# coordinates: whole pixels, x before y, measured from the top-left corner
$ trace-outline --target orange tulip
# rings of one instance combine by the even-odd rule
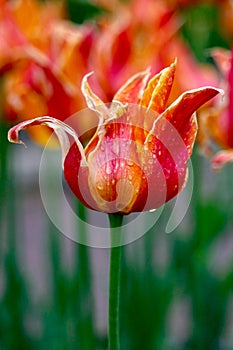
[[[100,22],[100,27],[99,34],[95,40],[93,49],[94,53],[91,57],[92,64],[91,68],[96,72],[101,97],[107,102],[113,98],[115,92],[123,83],[127,78],[129,74],[131,75],[150,66],[152,74],[154,74],[165,66],[169,65],[175,57],[179,57],[179,65],[173,88],[171,94],[171,101],[176,98],[185,90],[207,85],[215,85],[217,81],[216,73],[212,67],[205,65],[201,65],[195,59],[191,51],[178,34],[181,24],[176,12],[163,1],[145,0],[135,0],[124,3],[120,2],[109,16],[104,16]]]
[[[153,77],[148,82],[150,71],[144,71],[135,75],[122,86],[115,95],[110,106],[105,105],[100,98],[95,95],[88,84],[88,74],[83,78],[82,89],[89,107],[96,112],[99,118],[99,124],[95,134],[84,149],[74,129],[59,120],[49,117],[41,117],[20,123],[9,131],[9,138],[11,142],[22,143],[18,136],[19,131],[32,126],[44,124],[55,130],[61,143],[64,157],[64,175],[71,189],[83,204],[92,209],[108,213],[118,212],[122,214],[128,214],[132,212],[145,211],[157,208],[179,193],[185,185],[187,178],[187,163],[191,155],[197,129],[196,117],[194,113],[199,107],[217,94],[220,90],[210,87],[206,87],[185,92],[167,108],[167,102],[174,79],[175,68],[176,64],[172,64]],[[75,142],[70,146],[67,134],[72,136]]]
[[[214,58],[222,77],[220,84],[225,91],[225,96],[219,99],[215,100],[215,104],[211,107],[205,109],[201,112],[199,117],[200,121],[200,134],[199,139],[200,145],[206,155],[212,156],[214,151],[212,150],[211,141],[213,141],[223,149],[214,156],[212,160],[212,167],[217,170],[228,163],[233,162],[233,85],[233,56],[232,52],[222,49],[214,49],[212,52]]]
[[[85,106],[85,101],[79,89],[83,75],[88,71],[87,64],[93,33],[93,28],[86,26],[79,27],[62,19],[65,15],[60,2],[49,2],[41,3],[35,0],[7,2],[3,8],[4,15],[0,22],[0,31],[3,30],[5,34],[3,42],[4,45],[0,51],[0,64],[4,73],[4,79],[2,87],[5,99],[4,103],[5,115],[8,121],[23,120],[45,114],[63,120]],[[48,128],[43,127],[30,132],[35,140],[42,144],[46,142],[51,133]],[[24,18],[30,13],[29,19]]]
[[[41,49],[45,49],[48,44],[48,34],[54,23],[60,19],[65,17],[62,1],[51,2],[53,1],[48,1],[42,4],[42,3],[36,0],[16,0],[14,1],[3,1],[0,5],[0,33],[1,37],[0,56],[0,71],[1,73],[7,70],[20,59],[28,57],[28,54],[32,46]]]

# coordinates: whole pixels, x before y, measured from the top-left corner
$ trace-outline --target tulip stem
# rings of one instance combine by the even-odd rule
[[[110,250],[110,269],[109,292],[109,307],[108,330],[109,350],[120,350],[119,329],[119,314],[120,292],[120,281],[121,259],[121,247],[120,243],[122,220],[123,222],[123,216],[116,214],[109,214],[109,218],[111,233],[111,240],[112,244]],[[118,245],[116,243],[118,239]]]

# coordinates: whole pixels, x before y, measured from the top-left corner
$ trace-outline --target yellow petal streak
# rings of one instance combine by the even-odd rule
[[[167,103],[168,98],[173,84],[176,62],[174,62],[171,66],[164,69],[158,74],[150,80],[147,87],[144,92],[141,102],[141,105],[149,110],[152,109],[157,112],[161,113],[165,110]]]

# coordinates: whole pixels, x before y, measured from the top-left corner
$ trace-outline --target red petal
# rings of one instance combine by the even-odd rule
[[[98,210],[97,206],[92,197],[90,193],[88,181],[88,167],[81,167],[82,157],[78,147],[75,142],[70,148],[64,162],[64,176],[66,180],[72,191],[79,200],[88,208]]]
[[[184,93],[168,108],[165,111],[161,116],[161,119],[165,119],[169,121],[176,129],[182,138],[188,149],[188,151],[191,155],[193,143],[196,135],[197,127],[196,117],[193,113],[201,106],[222,91],[216,88],[208,87],[204,87],[202,88],[188,91]],[[153,129],[157,128],[158,124],[155,122]]]
[[[119,28],[120,30],[114,38],[114,40],[111,47],[112,54],[110,64],[111,62],[110,69],[110,75],[111,77],[115,77],[119,74],[120,74],[122,70],[125,66],[129,59],[131,52],[131,47],[132,47],[129,36],[128,28],[126,25],[126,28]]]
[[[67,153],[70,147],[70,143],[67,134],[73,137],[82,155],[82,159],[85,163],[85,158],[84,151],[82,145],[79,140],[75,131],[71,127],[57,119],[48,116],[43,116],[22,122],[18,124],[9,130],[8,135],[8,139],[10,142],[17,143],[25,145],[23,141],[19,139],[19,132],[30,127],[40,125],[45,125],[53,129],[57,136],[59,140],[61,147],[63,155],[63,160]]]
[[[233,163],[233,149],[229,149],[231,150],[224,150],[217,153],[213,158],[211,162],[212,168],[217,171],[220,170],[221,170],[222,167],[230,163]]]
[[[113,98],[113,100],[119,101],[123,103],[127,103],[136,104],[140,101],[141,97],[142,94],[145,88],[147,81],[149,77],[149,73],[148,71],[144,71],[137,74],[130,78],[117,92]]]
[[[211,55],[213,58],[218,68],[223,75],[224,76],[226,76],[228,71],[229,71],[230,67],[231,52],[229,50],[221,48],[215,48],[211,50]]]

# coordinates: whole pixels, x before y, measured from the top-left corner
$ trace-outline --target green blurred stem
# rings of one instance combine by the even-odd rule
[[[110,269],[109,292],[109,319],[108,328],[109,350],[120,350],[119,329],[119,315],[120,293],[120,281],[121,259],[121,247],[120,243],[121,231],[123,216],[116,214],[109,214],[109,218],[111,233],[111,243],[110,254]],[[111,246],[114,244],[120,246]]]

